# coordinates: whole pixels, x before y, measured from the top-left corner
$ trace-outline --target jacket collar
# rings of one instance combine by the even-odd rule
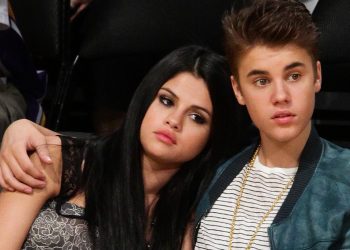
[[[294,182],[286,198],[276,216],[274,219],[273,223],[277,223],[288,216],[314,173],[318,162],[322,153],[323,148],[321,139],[316,130],[312,128],[310,135],[301,154],[300,158],[298,171],[297,171]],[[229,160],[230,164],[226,164],[225,168],[210,188],[208,195],[210,206],[214,203],[221,194],[239,173],[252,156],[259,142],[257,142]]]
[[[276,216],[274,219],[273,223],[278,223],[289,215],[295,204],[301,195],[305,188],[309,182],[315,171],[323,150],[322,142],[316,130],[312,128],[310,135],[306,144],[301,154],[300,158],[298,171],[297,171],[294,182],[286,198]]]

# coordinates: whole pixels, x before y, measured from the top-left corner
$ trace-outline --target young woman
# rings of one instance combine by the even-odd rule
[[[52,209],[52,213],[60,212],[54,219],[58,221],[64,208],[76,210],[80,208],[66,202],[70,201],[85,207],[84,218],[87,223],[93,247],[101,249],[180,249],[184,243],[185,232],[200,194],[210,179],[217,163],[237,150],[238,141],[235,135],[237,123],[234,119],[236,107],[231,87],[229,66],[224,58],[204,48],[196,46],[189,46],[174,51],[159,62],[146,76],[135,93],[130,105],[123,127],[111,136],[87,142],[78,142],[71,138],[61,137],[63,148],[63,184],[60,194],[48,208],[41,211],[25,243],[38,244],[54,247],[57,242],[66,243],[63,235],[55,235],[58,240],[54,243],[50,237],[45,238],[39,235],[40,229],[35,225],[46,209]],[[82,222],[71,221],[82,213],[74,213],[74,218],[65,218],[64,227],[71,226],[75,229],[87,226]],[[6,180],[10,180],[5,158],[7,154],[2,154],[2,170],[1,183],[6,186]],[[6,193],[0,195],[0,221],[4,215],[4,194],[6,198],[17,193]],[[84,158],[83,171],[81,169],[80,158]],[[54,192],[49,195],[57,194],[57,187]],[[2,225],[0,230],[7,230]],[[85,150],[74,150],[81,147]]]

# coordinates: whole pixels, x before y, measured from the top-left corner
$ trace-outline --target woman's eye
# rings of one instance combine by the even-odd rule
[[[159,100],[163,105],[167,106],[171,106],[173,105],[173,101],[169,98],[165,96],[161,95],[160,97],[159,95]]]
[[[297,81],[301,76],[302,75],[298,73],[294,73],[290,75],[289,74],[288,80],[291,81]]]
[[[206,123],[206,119],[200,115],[195,113],[194,113],[190,115],[191,119],[195,122],[199,124],[203,124]]]
[[[259,79],[255,80],[255,82],[254,83],[258,86],[264,86],[268,84],[268,80],[264,78]]]

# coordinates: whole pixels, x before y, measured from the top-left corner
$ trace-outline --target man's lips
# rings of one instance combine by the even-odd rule
[[[168,131],[160,130],[154,132],[157,138],[161,141],[167,144],[176,144],[176,138],[174,134]]]
[[[281,125],[285,125],[291,123],[295,116],[296,115],[288,111],[279,111],[274,114],[271,119],[273,119],[277,124]]]

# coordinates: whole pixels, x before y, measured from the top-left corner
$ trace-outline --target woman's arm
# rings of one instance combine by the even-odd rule
[[[6,249],[10,250],[15,249],[20,249],[33,222],[47,198],[42,195],[37,195],[35,192],[31,195],[21,193],[17,192],[10,192],[6,191],[0,194],[0,249]]]
[[[54,144],[54,146],[48,146],[48,148],[53,160],[52,164],[45,164],[41,162],[37,153],[34,153],[31,157],[31,162],[43,172],[47,181],[47,184],[44,189],[36,190],[30,195],[17,192],[11,192],[5,191],[0,194],[0,249],[19,249],[22,245],[33,222],[43,205],[49,198],[57,195],[60,191],[61,173],[61,147]],[[54,143],[58,143],[59,138],[55,136],[56,137],[51,138],[49,142]]]

